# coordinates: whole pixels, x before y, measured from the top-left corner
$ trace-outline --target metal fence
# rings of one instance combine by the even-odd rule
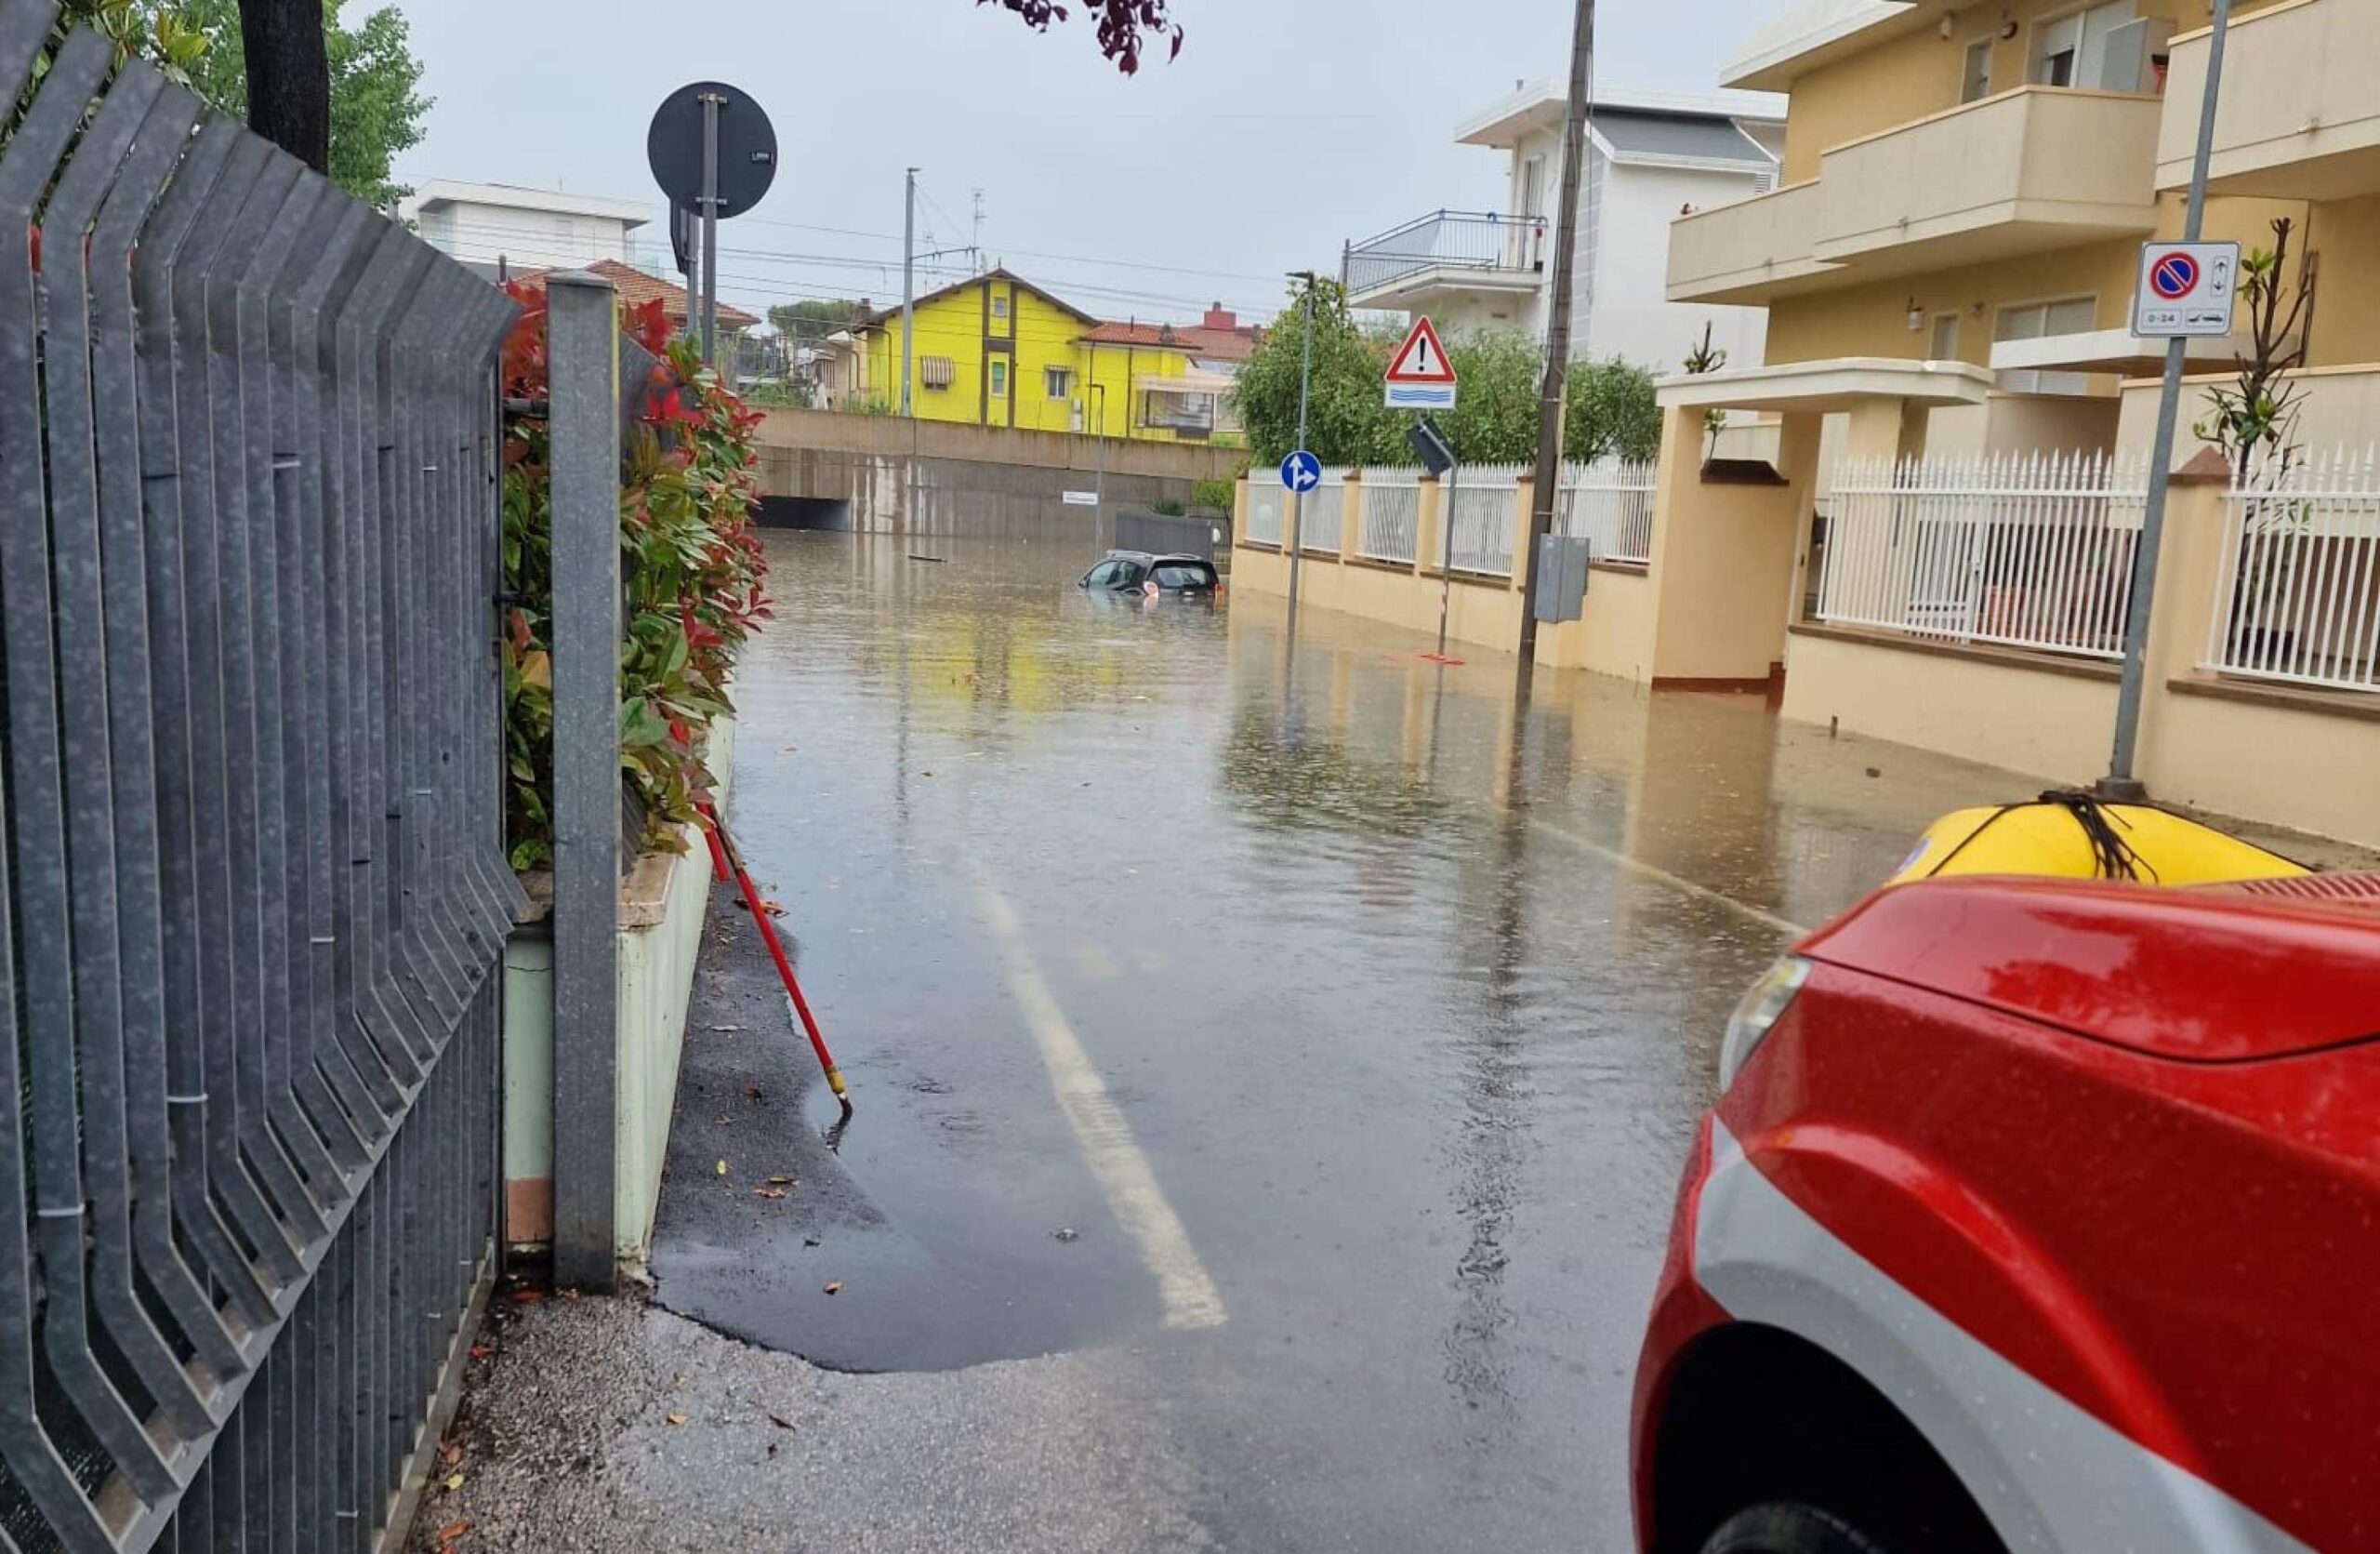
[[[1657,462],[1649,460],[1606,459],[1591,464],[1565,463],[1561,472],[1555,515],[1555,533],[1588,539],[1594,560],[1650,565]]]
[[[1248,541],[1278,547],[1284,542],[1288,492],[1280,482],[1267,472],[1258,471],[1248,476],[1247,529],[1244,537]]]
[[[0,228],[34,234],[0,251],[0,594],[7,648],[6,855],[0,865],[0,1199],[12,1229],[0,1242],[0,1538],[15,1548],[364,1550],[389,1518],[495,1245],[498,963],[520,897],[503,863],[499,691],[492,648],[498,569],[491,354],[513,309],[496,290],[227,120],[203,117],[192,96],[84,31],[58,48],[0,153]],[[50,4],[0,2],[0,72],[19,102],[54,22]]]
[[[1358,297],[1433,271],[1509,272],[1518,276],[1540,272],[1550,253],[1547,220],[1541,217],[1440,210],[1421,217],[1378,235],[1350,244],[1345,251],[1343,279],[1350,294]]]
[[[2223,567],[2213,602],[2214,618],[2206,665],[2221,672],[2345,690],[2380,692],[2380,461],[2371,450],[2355,456],[2341,450],[2319,458],[2249,469],[2228,493]]]
[[[1319,483],[1314,489],[1303,494],[1298,515],[1298,546],[1302,551],[1336,554],[1340,552],[1347,468],[1334,467],[1324,470]]]
[[[1361,519],[1356,549],[1358,555],[1373,560],[1408,564],[1414,563],[1418,538],[1420,505],[1419,469],[1413,468],[1366,470],[1360,484]]]
[[[1979,642],[2096,657],[2121,658],[2130,604],[2133,559],[2145,511],[2146,466],[2096,454],[1850,463],[1836,472],[1818,591],[1818,616],[1830,622],[1963,642]]]
[[[1517,486],[1525,468],[1519,464],[1466,466],[1455,472],[1448,515],[1453,569],[1494,576],[1511,577]]]

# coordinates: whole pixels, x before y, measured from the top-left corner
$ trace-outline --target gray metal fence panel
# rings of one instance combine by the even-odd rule
[[[1171,516],[1127,510],[1115,514],[1115,548],[1161,554],[1188,554],[1211,562],[1216,551],[1219,534],[1228,526],[1223,520]]]
[[[501,549],[493,352],[515,310],[502,295],[138,62],[113,70],[112,46],[86,32],[59,46],[0,145],[0,229],[33,232],[34,243],[0,244],[0,613],[7,661],[0,853],[0,1090],[23,1099],[0,1109],[0,1546],[23,1549],[366,1550],[390,1520],[437,1390],[495,1267],[500,954],[520,896],[503,859],[500,684],[493,644]],[[20,103],[56,16],[46,0],[0,0],[0,77]]]

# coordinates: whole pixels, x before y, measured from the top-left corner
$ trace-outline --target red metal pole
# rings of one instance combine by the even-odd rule
[[[760,936],[774,962],[834,1095],[847,1110],[851,1105],[845,1082],[829,1051],[774,929],[771,915],[757,891],[739,854],[715,809],[707,804],[699,806],[716,866],[723,872],[732,872]]]

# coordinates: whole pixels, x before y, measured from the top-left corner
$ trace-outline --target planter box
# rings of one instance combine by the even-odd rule
[[[713,877],[709,854],[698,830],[685,827],[686,852],[651,852],[637,860],[621,884],[619,903],[616,1248],[625,1262],[643,1258],[657,1202],[693,979]],[[509,1248],[526,1250],[549,1245],[552,1225],[553,957],[549,919],[541,911],[514,934],[506,956],[504,1105],[505,1239]],[[714,724],[706,757],[722,810],[728,802],[735,729],[732,719]]]

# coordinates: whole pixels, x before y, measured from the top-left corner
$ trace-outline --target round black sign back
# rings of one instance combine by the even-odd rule
[[[698,82],[678,88],[656,111],[648,132],[648,161],[654,176],[671,204],[699,213],[704,140],[704,95],[716,94],[721,100],[719,121],[718,215],[724,219],[749,210],[759,203],[770,187],[776,168],[776,139],[764,111],[748,94],[720,82]]]

